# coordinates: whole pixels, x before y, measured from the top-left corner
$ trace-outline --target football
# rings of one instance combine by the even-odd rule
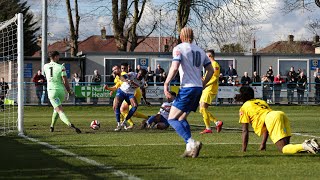
[[[94,130],[98,130],[100,127],[100,122],[97,120],[93,120],[90,125],[90,129],[91,128]]]

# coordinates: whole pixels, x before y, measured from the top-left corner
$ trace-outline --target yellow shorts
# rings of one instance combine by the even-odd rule
[[[216,96],[216,94],[208,93],[210,92],[203,91],[200,99],[200,103],[203,102],[207,104],[211,105],[213,100],[215,100]]]
[[[271,111],[266,115],[265,122],[266,127],[269,133],[269,135],[271,139],[273,142],[274,143],[278,142],[281,139],[286,137],[291,136],[291,131],[290,124],[288,118],[283,111]]]

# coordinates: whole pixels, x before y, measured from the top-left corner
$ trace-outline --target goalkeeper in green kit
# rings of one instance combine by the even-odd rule
[[[44,74],[47,80],[47,90],[49,99],[54,109],[52,117],[52,123],[51,121],[50,131],[53,132],[54,130],[54,126],[58,118],[59,117],[66,124],[70,127],[74,129],[77,133],[81,133],[81,130],[77,128],[72,124],[70,122],[64,112],[62,106],[62,102],[64,101],[65,93],[65,87],[69,95],[73,93],[71,89],[70,88],[65,68],[63,65],[57,63],[59,60],[59,52],[55,51],[54,51],[50,53],[50,63],[45,64],[44,67]]]

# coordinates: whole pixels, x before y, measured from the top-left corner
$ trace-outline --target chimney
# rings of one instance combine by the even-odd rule
[[[106,30],[104,26],[101,30],[101,37],[102,39],[106,39]]]
[[[319,35],[315,35],[313,39],[313,41],[315,44],[319,42]]]
[[[294,41],[294,36],[293,35],[289,35],[288,38],[288,42],[291,43]]]
[[[251,50],[252,53],[256,53],[256,40],[254,36],[253,43],[253,48]]]
[[[169,50],[168,39],[165,39],[164,52],[169,52]]]

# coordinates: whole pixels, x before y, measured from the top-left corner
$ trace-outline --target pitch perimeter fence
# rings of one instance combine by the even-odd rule
[[[315,83],[308,83],[302,97],[300,96],[300,103],[298,96],[297,88],[289,90],[284,82],[281,87],[276,88],[273,84],[269,84],[267,88],[265,88],[266,84],[256,84],[253,86],[257,98],[264,99],[270,104],[289,104],[314,105],[318,105],[320,100],[316,94]],[[114,96],[115,94],[111,95],[110,92],[103,89],[104,84],[112,87],[113,83],[103,83],[99,86],[93,86],[91,82],[81,82],[80,84],[70,83],[70,85],[76,94],[67,98],[67,92],[63,105],[112,105]],[[34,83],[32,82],[24,82],[24,92],[25,96],[24,99],[25,105],[50,105],[45,87],[44,85],[42,91],[38,91]],[[212,105],[233,105],[238,103],[234,102],[233,99],[234,95],[238,93],[240,86],[220,86],[218,94],[216,98],[212,103]],[[146,96],[151,105],[160,105],[165,99],[163,91],[163,84],[159,83],[150,83],[146,88]],[[11,90],[10,88],[7,94],[7,99],[12,100],[16,103],[18,98],[9,95]],[[170,86],[171,90],[178,92],[179,84],[177,83]],[[288,98],[289,91],[293,94]],[[141,100],[141,105],[145,104],[143,100]],[[11,84],[9,81],[9,87]]]

